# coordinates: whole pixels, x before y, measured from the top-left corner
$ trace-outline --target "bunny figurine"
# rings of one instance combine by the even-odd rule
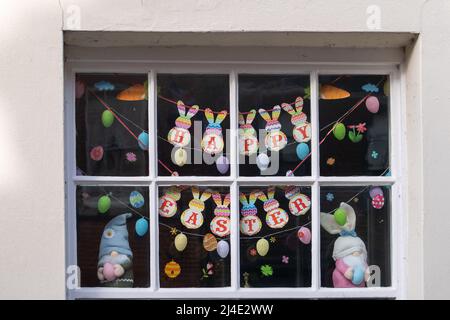
[[[272,118],[269,114],[265,109],[259,109],[259,112],[262,118],[267,122],[265,129],[267,132],[265,139],[265,144],[267,148],[271,151],[280,151],[286,146],[287,142],[287,138],[285,134],[281,131],[281,125],[278,119],[280,115],[281,111],[281,107],[278,105],[273,108],[272,113]]]
[[[240,193],[240,201],[242,205],[241,212],[242,217],[240,221],[240,231],[244,234],[250,236],[256,235],[260,231],[262,227],[262,223],[257,214],[257,209],[255,205],[259,193],[255,192],[251,192],[248,201],[245,193]]]
[[[202,212],[205,208],[204,202],[211,197],[211,192],[207,189],[200,197],[200,192],[198,187],[194,186],[192,188],[193,199],[189,203],[189,208],[184,211],[181,216],[181,222],[186,228],[191,229],[196,229],[202,226],[204,220]]]
[[[188,112],[186,114],[186,107],[182,101],[178,101],[177,104],[179,115],[175,122],[175,126],[169,131],[168,136],[168,141],[177,148],[174,155],[173,162],[179,166],[183,166],[187,160],[187,154],[183,147],[189,145],[191,140],[191,136],[189,130],[188,130],[191,126],[191,118],[199,111],[199,106],[195,105],[189,108]]]
[[[267,212],[266,217],[266,222],[268,226],[272,228],[277,229],[284,227],[289,221],[289,217],[285,210],[279,207],[279,202],[274,198],[275,194],[275,187],[269,187],[267,192],[267,196],[262,192],[260,193],[258,198],[264,202],[263,207],[266,212]]]
[[[216,192],[212,194],[212,198],[216,205],[214,212],[215,217],[211,220],[210,227],[212,233],[219,237],[227,236],[230,232],[230,207],[229,209],[230,201],[230,194],[227,194],[224,198],[222,203],[222,201],[220,193]]]
[[[307,118],[306,113],[302,112],[303,108],[303,100],[301,97],[297,97],[295,101],[295,110],[291,104],[283,103],[282,108],[291,115],[291,122],[294,126],[293,132],[293,136],[296,141],[300,143],[307,142],[311,140],[311,125],[307,122]]]
[[[256,114],[256,110],[250,110],[246,119],[245,119],[243,114],[239,114],[239,126],[240,124],[239,133],[239,149],[241,154],[248,156],[257,153],[258,148],[258,144],[257,133],[252,124]]]
[[[339,207],[346,212],[347,218],[345,224],[341,226],[337,223],[333,214],[321,213],[321,225],[328,233],[341,235],[336,240],[334,244],[333,254],[333,258],[335,262],[335,268],[332,277],[334,287],[339,288],[347,288],[364,287],[370,276],[370,272],[367,263],[367,252],[365,244],[355,233],[356,215],[354,209],[346,203],[342,202]]]
[[[220,124],[225,119],[227,115],[227,111],[225,110],[221,111],[217,116],[215,121],[214,118],[214,114],[211,109],[207,108],[205,111],[205,116],[208,122],[208,125],[205,131],[201,144],[204,152],[213,155],[220,153],[224,147],[224,142],[222,134],[222,128]]]
[[[175,215],[177,211],[177,202],[181,197],[181,188],[177,186],[174,186],[167,189],[164,195],[160,197],[159,202],[159,214],[163,217],[169,218]]]

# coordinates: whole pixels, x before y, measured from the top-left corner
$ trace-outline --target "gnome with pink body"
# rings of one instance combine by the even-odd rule
[[[342,202],[339,207],[346,212],[347,218],[344,226],[337,223],[333,214],[321,213],[321,225],[325,230],[331,234],[340,234],[334,243],[333,256],[335,263],[335,268],[332,277],[334,288],[346,288],[365,287],[366,282],[369,280],[370,272],[367,263],[367,251],[364,242],[357,236],[355,231],[356,219],[356,215],[354,210],[349,204]]]

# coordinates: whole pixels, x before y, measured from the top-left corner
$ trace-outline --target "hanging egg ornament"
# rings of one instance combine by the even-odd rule
[[[138,219],[136,222],[135,226],[135,230],[138,235],[142,237],[143,236],[147,233],[148,229],[148,224],[147,219],[143,218]]]
[[[114,121],[114,117],[113,113],[109,110],[104,110],[106,111],[103,111],[101,118],[103,126],[106,128],[108,128],[112,125]]]
[[[380,107],[378,98],[374,96],[371,96],[366,99],[365,104],[368,111],[375,114],[376,113],[379,111],[379,107]]]
[[[256,246],[257,253],[261,256],[266,256],[269,250],[269,243],[266,239],[262,238],[258,240]]]
[[[309,228],[305,227],[302,227],[298,230],[297,235],[299,240],[304,244],[309,244],[311,241],[311,232]]]
[[[260,154],[259,154],[256,160],[256,163],[258,167],[261,171],[265,171],[268,167],[270,163],[270,159],[266,153],[262,153]]]
[[[105,195],[101,197],[100,197],[97,204],[97,208],[100,213],[105,213],[110,209],[111,205],[111,200],[109,196]]]
[[[304,160],[308,155],[310,152],[310,150],[308,144],[305,143],[301,143],[297,145],[296,150],[297,155],[300,160]]]
[[[346,134],[346,128],[344,124],[342,123],[338,123],[334,126],[333,133],[336,139],[340,141],[344,139]]]
[[[174,243],[176,249],[180,252],[184,251],[187,246],[187,242],[188,242],[187,236],[183,233],[179,233],[175,238]]]
[[[221,174],[224,174],[228,172],[230,164],[229,160],[226,156],[222,155],[216,159],[216,166],[218,170]]]
[[[164,271],[166,275],[170,278],[174,278],[178,277],[181,272],[181,268],[179,264],[173,260],[172,260],[165,265]]]
[[[149,138],[148,133],[147,133],[143,131],[143,132],[139,134],[138,139],[138,143],[139,147],[143,150],[148,150],[149,146]]]
[[[372,199],[372,204],[373,208],[378,209],[382,209],[384,206],[385,200],[383,195],[379,194]]]
[[[130,203],[133,207],[137,209],[142,207],[145,203],[144,197],[140,192],[136,191],[132,191],[130,194],[129,199]]]
[[[173,154],[173,158],[172,161],[177,165],[181,167],[185,165],[187,162],[187,153],[185,149],[181,148],[176,148]]]
[[[381,188],[379,187],[374,187],[369,190],[369,194],[372,200],[375,196],[380,195],[384,196],[384,194]]]
[[[228,242],[224,240],[222,240],[218,242],[217,247],[217,251],[218,255],[222,258],[226,258],[228,256],[230,248]]]
[[[102,159],[104,154],[104,150],[102,146],[97,146],[93,148],[92,148],[90,152],[90,156],[92,160],[97,161],[103,160]]]
[[[334,214],[334,218],[337,224],[341,226],[345,225],[347,221],[347,214],[345,210],[341,208],[339,208],[335,210]]]
[[[210,252],[216,250],[218,245],[217,240],[213,234],[209,233],[208,233],[204,236],[203,241],[203,246],[205,250]]]

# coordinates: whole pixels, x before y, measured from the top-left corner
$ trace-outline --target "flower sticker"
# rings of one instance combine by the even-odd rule
[[[257,250],[254,248],[252,248],[249,252],[251,256],[256,256],[257,254]]]
[[[289,263],[289,257],[284,255],[282,257],[282,263],[287,264]]]
[[[378,152],[374,150],[373,152],[372,150],[371,156],[373,159],[377,159],[379,154],[378,153]]]
[[[361,141],[363,137],[363,133],[367,131],[366,124],[367,123],[360,123],[356,125],[349,125],[348,128],[351,129],[353,129],[348,132],[348,136],[351,142],[352,141],[354,143],[360,142]]]
[[[336,158],[330,157],[327,159],[327,165],[332,166],[334,165],[336,160],[334,159]]]
[[[103,80],[103,81],[98,82],[94,84],[96,90],[101,91],[112,91],[116,88],[115,87],[112,83]]]
[[[273,268],[269,265],[262,265],[260,269],[263,276],[264,276],[268,277],[273,275]]]
[[[275,243],[276,242],[276,238],[273,236],[271,237],[269,238],[271,239],[269,239],[271,243]]]
[[[327,201],[332,202],[334,199],[334,194],[332,193],[327,193],[326,197]]]
[[[129,153],[126,153],[126,160],[130,162],[135,162],[137,161],[137,157],[135,153],[131,152],[127,152]]]
[[[375,85],[371,83],[368,83],[362,86],[362,90],[368,93],[377,93],[379,92],[379,88]]]

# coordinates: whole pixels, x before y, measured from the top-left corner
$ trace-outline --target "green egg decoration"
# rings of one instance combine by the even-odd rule
[[[346,129],[344,124],[342,123],[338,123],[334,126],[333,133],[336,139],[340,140],[340,141],[344,139],[346,134]]]
[[[97,204],[98,211],[103,214],[107,212],[110,209],[111,205],[111,200],[109,196],[105,195],[101,197],[100,197]]]
[[[345,225],[347,221],[347,215],[345,210],[341,208],[338,208],[334,213],[334,218],[337,224],[341,226]]]
[[[112,112],[108,110],[104,110],[102,114],[102,122],[104,127],[107,128],[108,128],[113,124],[114,120],[114,116]]]

